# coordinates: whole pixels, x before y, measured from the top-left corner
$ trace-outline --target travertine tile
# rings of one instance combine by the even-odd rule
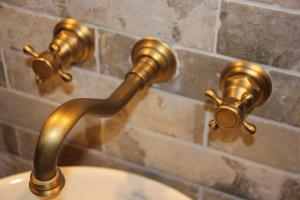
[[[148,36],[153,36],[161,38],[164,40],[181,43],[188,46],[195,47],[207,50],[212,51],[214,42],[218,2],[217,0],[190,0],[183,3],[177,0],[172,0],[154,1],[150,2],[145,0],[140,1],[116,0],[109,0],[101,1],[93,0],[89,1],[75,0],[71,2],[67,1],[52,2],[35,0],[25,1],[14,0],[6,2],[25,7],[40,10],[50,13],[66,17],[74,17],[82,21],[90,22],[90,23],[114,29],[119,31],[123,31],[143,37]]]
[[[13,8],[4,5],[0,7],[0,22],[1,26],[0,35],[0,46],[3,48],[7,48],[17,50],[21,50],[25,44],[29,44],[34,47],[37,52],[41,52],[48,49],[48,47],[53,37],[53,29],[59,20],[59,19],[50,18],[43,15],[34,14],[34,13]],[[96,63],[94,55],[92,58],[85,62],[76,66],[78,66],[85,69],[94,70],[96,69]],[[28,59],[28,65],[30,62]]]
[[[282,68],[299,70],[300,36],[300,15],[251,6],[230,1],[223,1],[221,13],[221,27],[219,33],[217,49],[219,53],[269,65]]]
[[[177,96],[156,90],[149,90],[145,89],[144,91],[137,94],[119,114],[110,118],[105,122],[105,126],[109,127],[115,127],[114,132],[118,133],[127,122],[134,124],[137,126],[152,130],[173,137],[179,138],[191,142],[202,143],[202,138],[204,115],[204,106],[197,102]],[[121,124],[116,127],[116,122]]]
[[[300,82],[300,78],[296,76],[290,75],[283,73],[270,70],[270,74],[272,79],[272,93],[270,99],[262,106],[256,109],[254,113],[262,117],[272,119],[281,122],[290,124],[296,126],[300,126],[300,95],[299,88]]]
[[[0,46],[3,48],[7,48],[21,50],[24,44],[29,44],[33,46],[38,53],[48,48],[48,46],[52,38],[53,28],[58,21],[57,19],[50,18],[43,16],[34,14],[29,12],[25,12],[12,8],[2,5],[0,8],[0,22],[1,26],[0,33]]]
[[[137,39],[117,33],[104,31],[100,31],[99,34],[100,35],[99,40],[99,57],[101,65],[100,68],[102,73],[114,76],[123,79],[127,73],[128,73],[132,66],[130,60],[130,56],[131,50],[133,46]]]
[[[121,121],[124,123],[129,121],[142,127],[147,128],[176,137],[182,138],[190,141],[194,141],[197,138],[196,142],[201,143],[201,138],[203,127],[202,123],[204,114],[202,105],[191,100],[156,90],[149,90],[148,92],[146,88],[132,99],[127,107],[119,114],[111,119],[112,123],[115,121]],[[41,87],[36,84],[33,77],[30,69],[21,66],[16,63],[25,63],[24,56],[12,51],[9,51],[4,54],[8,61],[8,74],[10,83],[13,88],[61,103],[74,98],[105,98],[111,94],[117,87],[121,81],[89,73],[82,70],[73,70],[74,79],[71,84],[64,87],[61,86],[44,93]],[[68,92],[63,89],[68,89],[68,87],[73,88]],[[49,85],[44,85],[47,90],[50,88]]]
[[[30,97],[20,95],[10,91],[5,90],[0,88],[0,111],[1,109],[0,115],[0,119],[3,121],[18,125],[27,128],[35,130],[40,130],[45,120],[54,110],[56,106],[50,104],[43,101],[38,101]]]
[[[275,6],[279,6],[293,9],[300,9],[300,1],[296,0],[250,0],[256,2],[257,2],[270,4]]]
[[[28,162],[20,158],[20,157],[9,154],[3,153],[0,152],[0,177],[3,177],[11,175],[32,169],[32,166],[31,162]]]
[[[6,86],[5,74],[4,70],[3,63],[1,55],[1,51],[0,53],[0,86]]]
[[[263,163],[292,172],[300,173],[300,157],[297,155],[300,155],[300,130],[290,129],[281,126],[277,124],[255,120],[250,118],[249,121],[253,122],[257,127],[257,132],[252,136],[241,130],[235,134],[222,132],[221,130],[213,131],[210,132],[209,141],[209,146],[226,152],[253,160]],[[236,137],[231,141],[229,141],[229,137]]]
[[[205,100],[204,92],[210,88],[219,89],[219,75],[222,71],[231,61],[212,56],[206,55],[200,53],[196,53],[191,51],[182,49],[175,50],[177,51],[179,63],[180,66],[178,75],[173,78],[169,83],[156,86],[164,90],[192,98],[200,100]]]
[[[200,183],[247,199],[268,200],[280,199],[281,195],[283,195],[280,191],[284,184],[289,178],[278,172],[272,171],[266,168],[262,168],[250,163],[246,163],[239,161],[233,160],[215,153],[204,148],[177,141],[177,140],[159,136],[137,128],[132,127],[128,127],[120,134],[112,137],[108,135],[109,140],[105,140],[104,147],[104,151],[124,159],[130,160],[144,165],[188,180],[196,183]],[[130,148],[125,148],[125,144],[130,144]],[[291,179],[296,181],[296,179]],[[110,132],[105,133],[109,134]]]
[[[0,124],[0,151],[7,152],[18,155],[18,147],[16,137],[15,129],[12,127],[8,125],[4,124]]]
[[[85,149],[71,145],[64,145],[61,151],[59,162],[60,165],[78,165],[102,167],[106,167],[120,170],[125,171],[136,174],[142,175],[155,180],[161,182],[174,188],[195,199],[197,195],[197,190],[198,186],[189,182],[175,178],[163,173],[131,163],[114,157],[110,156],[98,151]]]
[[[22,7],[38,10],[41,10],[47,13],[52,14],[58,15],[66,17],[70,16],[65,11],[65,5],[66,1],[64,0],[46,1],[48,0],[3,0],[4,2]]]
[[[72,82],[68,84],[64,84],[59,77],[55,78],[48,82],[39,85],[35,83],[34,74],[30,67],[30,63],[28,58],[24,55],[18,52],[14,51],[5,51],[5,57],[7,65],[8,71],[8,78],[12,88],[36,95],[42,97],[61,103],[74,98],[85,98],[89,97],[98,98],[105,98],[118,86],[116,85],[120,82],[104,78],[101,76],[80,70],[74,69],[70,70],[73,76]]]

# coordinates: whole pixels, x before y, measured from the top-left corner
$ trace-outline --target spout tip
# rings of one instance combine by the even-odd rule
[[[55,176],[51,179],[46,181],[39,180],[35,177],[33,173],[31,173],[29,187],[32,193],[37,196],[44,199],[50,199],[54,198],[58,196],[62,190],[65,184],[65,179],[62,173],[59,168],[57,168],[57,172]]]

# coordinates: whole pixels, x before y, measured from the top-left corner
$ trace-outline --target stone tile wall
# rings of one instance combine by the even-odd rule
[[[122,112],[110,118],[100,119],[90,116],[84,116],[72,130],[63,147],[59,161],[60,165],[89,165],[115,168],[143,175],[171,186],[197,200],[235,200],[239,199],[262,200],[300,200],[300,39],[300,5],[298,0],[190,0],[186,1],[172,0],[139,1],[119,0],[90,1],[2,0],[0,6],[0,177],[32,169],[32,161],[38,133],[49,114],[59,105],[68,100],[80,97],[105,98],[117,87],[130,67],[130,49],[137,40],[145,36],[154,36],[165,40],[174,50],[178,59],[178,68],[176,76],[168,83],[147,88],[134,97]],[[258,132],[251,137],[241,130],[230,134],[220,131],[210,131],[206,124],[212,116],[211,105],[207,103],[203,95],[204,91],[209,88],[218,88],[220,72],[227,64],[236,59],[244,59],[259,63],[270,73],[273,84],[273,92],[268,102],[253,113],[248,119],[257,125]],[[64,17],[74,17],[85,23],[94,31],[96,36],[94,57],[84,64],[71,69],[74,78],[71,84],[62,83],[59,79],[37,86],[30,65],[30,60],[21,51],[24,44],[31,44],[38,51],[45,50],[52,38],[52,30],[55,24]]]

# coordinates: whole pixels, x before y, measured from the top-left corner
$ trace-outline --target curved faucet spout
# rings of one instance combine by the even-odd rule
[[[37,143],[34,161],[34,177],[40,180],[45,181],[49,180],[55,176],[59,149],[65,137],[76,123],[84,114],[91,113],[101,116],[109,116],[114,114],[124,107],[127,103],[142,86],[143,80],[139,76],[133,75],[128,77],[114,93],[108,99],[90,99],[84,98],[74,99],[67,102],[58,107],[56,111],[52,113],[45,123],[43,127]]]
[[[31,191],[36,195],[41,197],[54,198],[60,193],[65,183],[64,177],[60,170],[57,166],[57,162],[60,148],[65,138],[72,128],[81,117],[88,113],[103,117],[113,115],[123,108],[133,96],[149,82],[165,82],[172,78],[176,69],[176,62],[175,57],[172,52],[164,43],[152,38],[146,38],[136,43],[132,51],[132,61],[134,65],[121,85],[106,99],[94,99],[82,98],[70,100],[59,107],[50,116],[45,123],[42,129],[36,146],[33,171],[31,175],[29,186]]]

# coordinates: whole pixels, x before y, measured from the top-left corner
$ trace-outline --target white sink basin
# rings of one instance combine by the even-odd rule
[[[192,200],[179,192],[167,186],[160,183],[144,177],[122,171],[107,168],[89,167],[63,167],[62,171],[66,179],[66,184],[62,192],[55,200]],[[26,172],[0,179],[0,200],[34,200],[39,199],[30,193],[28,186],[30,172]]]

